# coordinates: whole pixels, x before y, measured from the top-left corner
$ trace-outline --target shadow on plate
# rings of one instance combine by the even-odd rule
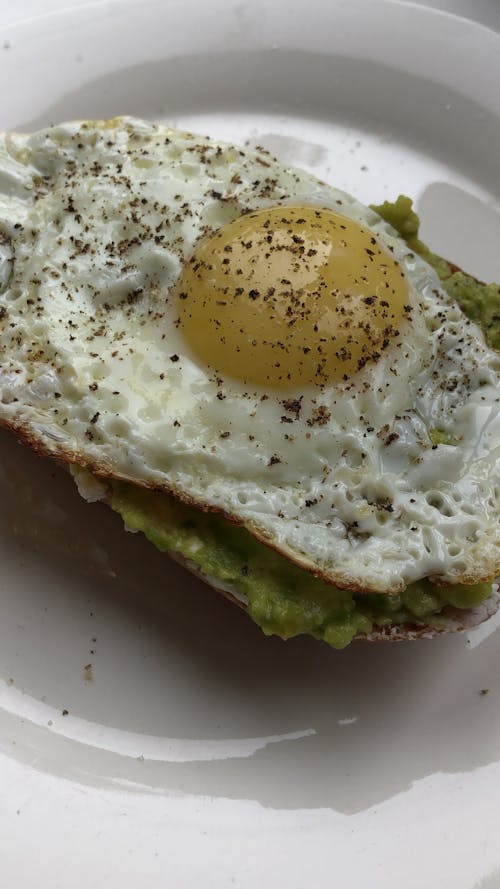
[[[274,808],[329,808],[348,813],[362,810],[408,788],[415,780],[439,771],[462,772],[497,759],[500,736],[497,711],[498,641],[493,635],[472,651],[462,636],[395,645],[356,644],[340,653],[305,637],[288,642],[265,638],[249,619],[154,549],[141,535],[127,535],[118,517],[101,504],[84,504],[70,478],[54,464],[39,459],[4,432],[0,436],[2,513],[0,523],[1,593],[0,676],[13,680],[12,691],[42,703],[51,717],[52,727],[19,717],[14,706],[0,711],[0,747],[39,769],[95,785],[109,784],[134,790],[251,799]],[[123,753],[105,743],[107,727],[113,736],[165,739],[165,756],[155,760]],[[89,744],[79,726],[101,725],[103,743]],[[199,754],[183,756],[182,738],[198,742]],[[212,740],[222,745],[222,754],[203,753]],[[182,754],[169,762],[169,739]],[[93,681],[83,678],[86,661],[92,662]],[[243,739],[259,739],[246,749]],[[65,730],[73,719],[71,739]]]
[[[500,261],[498,253],[498,245],[500,241],[500,216],[498,211],[464,189],[445,182],[434,182],[426,187],[418,199],[416,208],[422,220],[421,237],[426,243],[431,244],[434,251],[454,262],[467,272],[486,282],[495,281],[500,283]],[[474,235],[479,232],[480,238]]]

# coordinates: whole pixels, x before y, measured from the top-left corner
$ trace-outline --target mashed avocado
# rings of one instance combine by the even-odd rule
[[[308,633],[327,642],[335,648],[344,648],[357,633],[367,634],[375,627],[384,627],[409,622],[440,626],[439,613],[447,603],[462,608],[469,608],[482,602],[491,593],[491,584],[439,588],[425,580],[410,586],[400,595],[355,595],[326,583],[292,564],[285,558],[257,541],[243,528],[233,525],[223,518],[180,503],[167,495],[142,489],[128,483],[113,482],[111,504],[114,510],[120,514],[128,528],[142,531],[159,550],[179,552],[198,566],[206,575],[222,582],[232,584],[247,597],[249,614],[267,635],[276,634],[285,639],[303,633]]]
[[[412,200],[401,194],[395,202],[385,202],[381,205],[371,205],[373,209],[386,221],[396,229],[406,241],[411,250],[418,254],[436,270],[446,291],[457,301],[465,315],[482,327],[488,345],[492,348],[500,350],[500,285],[494,283],[486,284],[479,282],[432,252],[418,237],[420,221],[412,206]]]
[[[206,513],[178,502],[164,494],[148,491],[127,483],[112,482],[111,505],[122,517],[128,528],[141,531],[161,551],[176,551],[194,563],[209,577],[235,586],[248,599],[248,613],[267,635],[275,634],[285,639],[306,632],[338,649],[344,648],[358,634],[368,634],[374,629],[407,623],[439,626],[443,624],[442,610],[447,604],[464,610],[478,605],[491,594],[491,583],[466,586],[438,587],[426,579],[411,585],[400,595],[356,595],[328,584],[292,564],[285,558],[254,539],[248,532],[217,515]],[[445,288],[459,303],[466,315],[482,326],[489,344],[500,349],[500,286],[480,284],[431,252],[418,238],[419,220],[408,197],[400,196],[395,203],[387,203],[373,208],[404,237],[410,248],[419,254],[436,269]],[[428,430],[432,443],[448,443],[439,430]]]

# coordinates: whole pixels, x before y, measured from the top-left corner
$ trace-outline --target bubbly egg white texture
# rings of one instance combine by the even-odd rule
[[[498,357],[485,344],[481,333],[444,294],[432,270],[373,212],[349,196],[303,172],[285,168],[265,152],[231,146],[133,119],[59,125],[31,136],[5,135],[0,140],[0,419],[39,450],[108,475],[175,492],[188,501],[222,511],[298,563],[345,587],[394,593],[423,576],[442,582],[473,582],[495,576],[500,565]],[[367,293],[358,293],[355,313],[346,312],[342,289],[327,277],[307,302],[302,286],[319,251],[329,251],[328,231],[335,232],[337,256],[349,280],[366,281]],[[362,269],[352,269],[351,240],[363,259]],[[376,297],[370,273],[381,279]]]

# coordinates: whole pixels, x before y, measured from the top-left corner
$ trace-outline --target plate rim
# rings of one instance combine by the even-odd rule
[[[418,11],[418,16],[428,20],[437,16],[439,18],[447,21],[451,19],[465,24],[468,31],[478,29],[492,35],[500,48],[500,34],[482,24],[472,22],[464,17],[452,12],[424,7],[411,2],[403,6],[398,0],[375,0],[371,0],[372,5],[382,8],[383,6],[398,7],[398,9],[411,8]],[[96,10],[102,10],[106,9],[106,15],[111,7],[121,7],[125,15],[126,9],[132,9],[136,10],[142,5],[140,0],[126,0],[126,3],[115,3],[107,4],[103,3],[93,4],[89,4],[83,7],[78,7],[78,13],[82,13],[86,21],[90,21]],[[16,26],[7,26],[5,34],[11,38],[13,42],[15,51],[15,41],[20,34],[16,34],[16,29],[26,29],[30,30],[35,29],[42,19],[48,22],[49,16],[41,15],[28,20],[18,22]],[[165,813],[155,800],[148,809],[151,814],[154,808],[155,814],[149,820],[149,824],[155,824],[157,832],[154,838],[156,842],[161,833],[161,820]],[[48,832],[45,835],[47,842],[47,848],[44,854],[49,867],[50,865],[49,858],[52,853],[57,853],[59,846],[60,840],[56,835],[57,832],[52,833]],[[62,23],[74,17],[75,10],[66,8],[50,14],[50,23],[52,27],[56,27],[56,19]],[[195,820],[197,824],[207,824],[210,817],[210,800],[198,800],[199,809],[204,813],[202,818],[197,816]],[[219,871],[218,875],[229,883],[230,870],[235,867],[235,856],[229,856],[229,869]],[[70,799],[76,810],[79,791],[78,787],[69,789],[68,799]],[[148,864],[151,868],[152,877],[157,881],[154,885],[160,885],[161,875],[159,868],[151,864]],[[18,786],[12,784],[7,793],[11,793],[9,804],[19,798]],[[34,794],[40,794],[44,781],[37,780],[32,782],[32,786]],[[318,848],[321,854],[325,852],[328,837],[324,837]],[[8,779],[11,781],[18,780],[20,772],[13,769]],[[155,6],[159,9],[166,5],[157,0],[149,0],[149,5]],[[34,765],[27,764],[23,773],[28,775],[35,769]],[[229,6],[220,0],[210,0],[217,6]],[[40,807],[42,804],[41,799],[34,796],[34,805]],[[245,883],[244,880],[239,880],[237,885],[246,886],[250,886],[252,882]],[[357,6],[366,6],[367,0],[357,0]],[[219,844],[219,848],[222,848],[220,837],[212,837],[213,841]],[[84,814],[84,806],[81,811],[80,817],[87,819],[91,814]],[[138,805],[136,811],[146,812],[146,807]],[[87,794],[87,802],[92,806],[92,794]],[[208,848],[202,843],[205,857],[209,855]],[[308,818],[307,821],[311,830],[315,829],[314,825]],[[33,860],[33,869],[32,874],[36,874],[36,867],[37,863]],[[142,839],[147,848],[148,839],[143,834]],[[193,875],[198,866],[193,861],[192,868]],[[170,818],[175,809],[175,800],[174,805],[169,811]],[[500,73],[500,52],[498,55],[498,69]],[[3,36],[3,30],[0,19],[0,35]],[[4,760],[0,756],[0,775],[2,771],[1,764]],[[260,813],[254,812],[252,817],[258,818]],[[133,809],[133,803],[128,811],[131,816]],[[242,824],[248,816],[247,812],[244,817],[242,815]],[[184,818],[193,818],[190,814],[181,816]],[[108,830],[112,831],[112,826],[110,821],[108,824]],[[498,112],[500,119],[500,99],[499,97]],[[120,799],[119,805],[125,805],[123,799]],[[341,0],[336,0],[340,6],[344,5]],[[478,879],[488,875],[480,873]],[[184,806],[185,800],[181,802],[179,809]],[[235,1],[231,0],[231,6],[237,5]],[[149,852],[153,850],[153,846],[150,842]],[[500,856],[498,856],[497,867],[500,865]],[[102,868],[103,858],[100,858],[100,865]],[[324,883],[325,887],[328,885],[326,878]],[[115,848],[116,853],[119,848],[119,844]],[[124,884],[131,886],[136,884],[130,882],[130,884]],[[88,855],[88,848],[83,854]],[[101,879],[96,872],[96,879]],[[194,7],[196,0],[193,0],[192,5]],[[284,0],[279,1],[285,6]],[[57,812],[62,813],[60,807]],[[99,882],[93,885],[102,885]],[[41,812],[44,810],[39,808],[38,811]],[[175,0],[171,0],[173,6]],[[78,824],[78,818],[74,823]],[[138,857],[142,854],[138,851]],[[145,856],[141,859],[145,862]],[[28,881],[23,885],[29,885]],[[75,23],[75,30],[78,24]],[[56,869],[54,871],[50,873],[56,873]],[[107,790],[102,792],[106,794]],[[11,835],[14,836],[14,830]],[[30,874],[27,871],[29,879]],[[47,886],[49,877],[47,877]]]

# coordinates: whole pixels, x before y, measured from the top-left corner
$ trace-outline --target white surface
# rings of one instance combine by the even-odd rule
[[[80,7],[94,8],[100,6],[109,5],[112,0],[2,0],[2,23],[6,25],[23,20],[73,9]],[[500,5],[498,0],[396,0],[396,2],[420,5],[461,16],[500,31]],[[116,6],[120,4],[123,0],[113,0]],[[294,0],[296,4],[301,0]]]
[[[4,433],[0,437],[0,539],[2,620],[0,624],[0,880],[5,887],[202,887],[257,886],[436,889],[500,886],[500,734],[498,630],[493,622],[465,637],[397,646],[354,646],[340,655],[310,640],[269,641],[242,615],[155,552],[138,535],[126,536],[114,515],[79,500],[68,477],[21,448]],[[124,112],[167,118],[214,135],[264,143],[277,153],[372,202],[405,191],[416,198],[431,245],[483,277],[499,278],[500,37],[483,27],[411,4],[383,2],[236,3],[152,2],[97,3],[13,26],[13,4],[2,4],[1,18],[9,23],[0,37],[2,82],[12,85],[2,98],[0,128],[31,128],[65,118]],[[30,3],[16,3],[16,10],[27,19]]]
[[[497,0],[400,0],[400,2],[413,2],[420,5],[461,16],[496,30],[500,30],[500,5]]]

